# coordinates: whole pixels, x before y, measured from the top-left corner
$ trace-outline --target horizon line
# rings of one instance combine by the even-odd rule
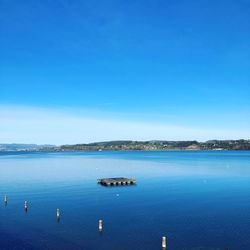
[[[195,140],[196,139],[190,140],[158,140],[160,139],[154,140],[121,140],[123,139],[115,140],[97,141],[90,142],[74,143],[55,144],[47,143],[24,143],[26,142],[21,143],[17,142],[19,143],[12,142],[10,143],[0,142],[0,145],[27,145],[46,146],[53,146],[60,147],[58,146],[77,145],[88,145],[98,143],[118,142],[189,142],[206,143],[212,141],[221,141],[219,142],[228,141],[250,141],[250,139],[248,138],[242,138],[238,139],[211,139],[203,141]]]

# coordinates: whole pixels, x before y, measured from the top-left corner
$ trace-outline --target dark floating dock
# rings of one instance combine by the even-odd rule
[[[136,184],[136,180],[134,179],[127,178],[121,177],[117,178],[107,178],[99,179],[98,178],[97,183],[105,186],[110,186],[127,185],[134,185]]]

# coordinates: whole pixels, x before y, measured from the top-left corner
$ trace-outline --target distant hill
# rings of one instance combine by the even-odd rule
[[[89,151],[114,150],[112,151],[119,150],[125,151],[132,150],[145,150],[149,151],[160,150],[250,150],[250,140],[239,139],[241,140],[210,140],[205,142],[191,141],[169,141],[161,140],[141,141],[123,140],[88,143],[88,144],[63,145],[61,146],[48,145],[26,144],[0,144],[0,151],[50,151],[54,152],[67,151]]]
[[[241,139],[239,140],[210,140],[205,142],[191,141],[165,141],[161,140],[145,141],[130,141],[132,140],[124,141],[116,141],[98,142],[86,144],[66,145],[61,146],[56,149],[62,151],[67,151],[90,150],[250,150],[250,140],[245,140]]]
[[[0,151],[35,151],[46,148],[53,148],[56,146],[54,145],[45,145],[29,144],[21,144],[13,143],[11,144],[0,144]]]

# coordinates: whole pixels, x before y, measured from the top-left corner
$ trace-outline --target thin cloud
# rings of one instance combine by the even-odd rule
[[[236,129],[227,130],[199,127],[190,127],[173,125],[159,122],[143,121],[137,121],[126,119],[122,120],[115,117],[111,118],[106,118],[102,115],[96,113],[92,113],[76,112],[72,113],[68,111],[67,112],[62,109],[53,109],[30,107],[0,106],[0,115],[1,119],[0,128],[0,141],[3,143],[39,143],[64,144],[85,143],[97,141],[118,140],[195,140],[204,141],[210,139],[229,139],[250,138],[250,132]]]

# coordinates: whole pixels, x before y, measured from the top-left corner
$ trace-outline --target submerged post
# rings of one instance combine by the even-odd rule
[[[6,206],[8,202],[8,198],[5,194],[4,198],[4,202]]]
[[[103,221],[101,220],[99,220],[99,232],[102,232],[103,226]]]
[[[162,249],[166,250],[164,249],[166,249],[166,237],[162,237]]]
[[[24,203],[24,208],[27,213],[28,207],[28,202],[26,200]]]
[[[56,213],[57,221],[61,220],[60,219],[60,210],[61,209],[57,208]]]

